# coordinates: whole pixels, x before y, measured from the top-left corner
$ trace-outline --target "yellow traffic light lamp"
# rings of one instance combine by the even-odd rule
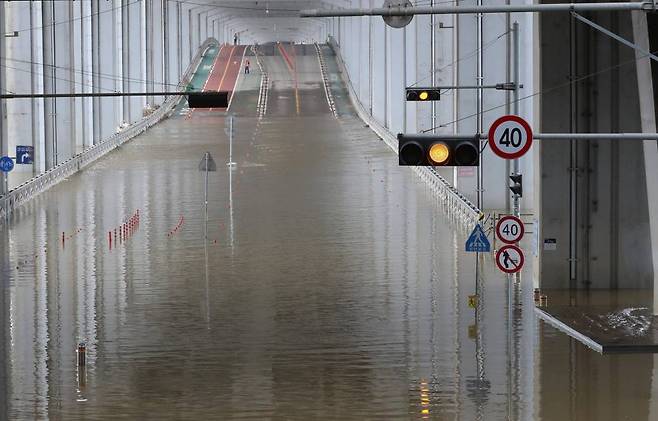
[[[428,153],[428,158],[431,163],[436,166],[441,166],[446,165],[451,157],[451,152],[449,147],[446,143],[442,142],[434,142],[430,147]]]
[[[472,138],[453,139],[431,135],[415,134],[398,134],[399,148],[399,165],[404,166],[478,166],[480,150],[479,147],[479,135]]]
[[[440,101],[440,90],[432,88],[406,88],[406,101]]]

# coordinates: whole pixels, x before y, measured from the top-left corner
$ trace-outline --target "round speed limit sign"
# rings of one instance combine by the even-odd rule
[[[506,115],[496,120],[491,126],[488,133],[488,142],[493,152],[500,157],[504,159],[515,159],[521,157],[530,149],[533,139],[532,129],[525,120],[515,115]]]
[[[496,232],[497,236],[503,243],[512,244],[519,242],[522,238],[524,234],[524,225],[520,218],[512,215],[506,215],[499,220],[496,226]]]

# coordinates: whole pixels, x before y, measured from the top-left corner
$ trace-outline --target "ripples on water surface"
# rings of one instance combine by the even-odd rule
[[[466,297],[474,292],[475,257],[462,252],[465,237],[443,212],[428,188],[408,168],[399,168],[393,154],[357,121],[345,116],[339,122],[322,109],[322,88],[310,83],[310,98],[302,96],[302,103],[316,101],[315,110],[299,117],[272,117],[259,124],[251,117],[238,118],[234,155],[238,168],[229,175],[223,116],[200,113],[191,119],[172,118],[30,203],[2,236],[3,326],[0,339],[5,400],[1,409],[6,419],[300,419],[442,419],[450,420],[557,419],[656,419],[650,403],[653,356],[599,356],[535,321],[531,308],[531,281],[524,279],[517,295],[512,334],[508,334],[507,279],[493,270],[489,258],[482,260],[483,294],[479,332]],[[203,176],[196,167],[207,150],[217,159],[218,171],[210,175],[208,242],[204,243]],[[141,226],[127,242],[109,251],[107,233],[140,209]],[[77,370],[74,350],[81,339],[89,344],[87,371]],[[273,104],[290,111],[292,94],[284,89],[271,92]],[[286,69],[271,58],[272,74]]]

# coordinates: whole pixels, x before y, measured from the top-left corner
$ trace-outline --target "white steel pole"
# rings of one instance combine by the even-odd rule
[[[441,6],[407,7],[340,9],[318,9],[304,10],[300,11],[300,17],[344,17],[367,16],[408,16],[428,14],[463,14],[486,13],[512,13],[535,12],[571,12],[594,11],[628,11],[637,10],[650,11],[654,10],[654,2],[606,2],[604,3],[573,3],[539,4],[497,5],[453,6]]]
[[[514,55],[513,60],[513,73],[515,88],[512,93],[513,101],[513,115],[519,115],[520,109],[519,99],[520,81],[520,47],[519,26],[518,22],[515,21],[512,26],[512,31],[513,51]],[[513,196],[513,214],[518,217],[520,216],[520,199],[515,193]],[[512,172],[516,174],[520,174],[520,162],[518,158],[513,160],[512,167]]]
[[[209,179],[209,152],[206,152],[205,157],[205,196],[204,194],[205,200],[205,239],[208,239],[207,235],[208,217],[208,201]]]

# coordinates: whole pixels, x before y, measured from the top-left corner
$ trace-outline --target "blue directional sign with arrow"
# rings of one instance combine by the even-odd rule
[[[465,252],[490,252],[491,246],[486,234],[483,228],[480,224],[476,224],[475,228],[467,240],[465,246]]]
[[[34,150],[33,146],[28,146],[16,145],[16,164],[32,164],[34,159]]]

